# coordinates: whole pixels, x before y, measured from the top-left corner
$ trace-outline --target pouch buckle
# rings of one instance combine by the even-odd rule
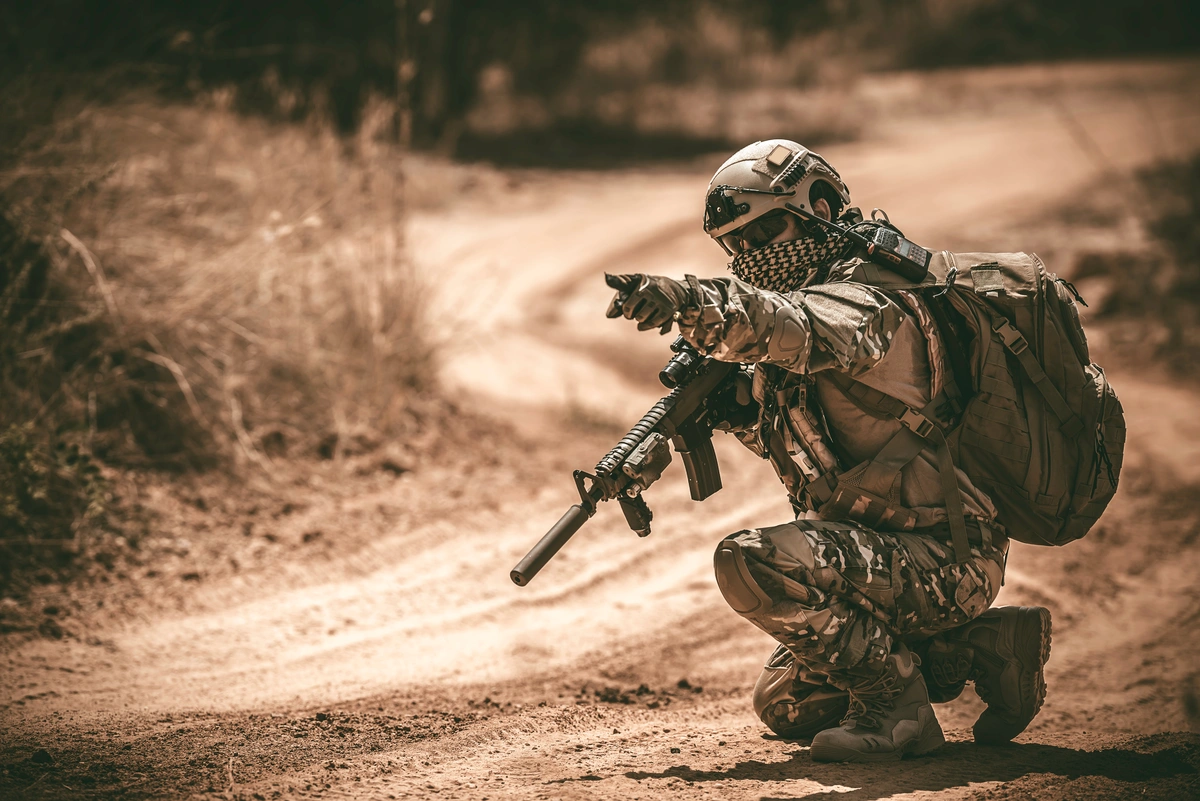
[[[922,438],[926,438],[931,434],[934,429],[934,423],[919,413],[912,410],[907,407],[904,412],[899,418],[900,422]]]
[[[999,319],[994,322],[993,329],[1001,338],[1006,347],[1016,356],[1028,349],[1028,343],[1021,333],[1008,321],[1003,319]]]

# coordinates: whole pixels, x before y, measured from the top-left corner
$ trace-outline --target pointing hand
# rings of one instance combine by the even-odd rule
[[[675,313],[695,304],[691,291],[686,284],[667,277],[639,274],[606,274],[606,283],[617,291],[606,313],[609,318],[624,317],[638,322],[638,330],[643,331],[658,328],[661,334],[667,334],[676,318]]]

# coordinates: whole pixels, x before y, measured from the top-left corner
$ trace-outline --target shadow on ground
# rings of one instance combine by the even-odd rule
[[[813,762],[807,748],[794,751],[787,762],[742,761],[727,769],[707,771],[679,765],[660,772],[629,771],[623,775],[635,780],[676,778],[690,783],[743,781],[780,782],[806,779],[841,788],[803,796],[807,799],[835,798],[841,801],[870,801],[903,793],[943,790],[990,782],[1012,783],[993,791],[981,791],[981,798],[1026,798],[1049,785],[1055,787],[1054,796],[1068,798],[1136,796],[1170,798],[1200,797],[1200,736],[1185,734],[1163,734],[1131,739],[1119,747],[1090,751],[1033,743],[988,748],[970,743],[949,743],[931,757],[908,760],[895,764],[825,764]],[[785,801],[780,797],[764,797],[761,801]],[[1071,785],[1085,779],[1073,792]]]

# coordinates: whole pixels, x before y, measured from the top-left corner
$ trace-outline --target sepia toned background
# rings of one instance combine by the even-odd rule
[[[192,4],[64,0],[4,10],[0,20],[0,796],[18,798],[137,797],[790,798],[1185,798],[1200,793],[1197,682],[1200,534],[1200,14],[1190,2],[867,1],[749,2],[471,2],[460,0]],[[775,136],[798,140],[832,161],[865,211],[881,206],[911,239],[933,249],[1034,251],[1081,290],[1090,344],[1125,405],[1131,431],[1120,494],[1091,536],[1064,549],[1014,548],[1000,603],[1050,606],[1056,630],[1045,711],[1011,749],[975,748],[969,729],[982,704],[973,695],[937,709],[951,741],[938,756],[888,767],[814,765],[804,745],[763,735],[748,694],[773,642],[727,609],[711,577],[710,551],[727,532],[788,520],[787,499],[766,465],[718,440],[725,490],[694,505],[677,463],[648,494],[656,532],[640,541],[605,507],[528,588],[512,586],[507,571],[574,500],[570,471],[591,466],[657,398],[669,340],[605,318],[604,271],[723,275],[726,257],[701,231],[703,190],[716,166],[744,143]]]

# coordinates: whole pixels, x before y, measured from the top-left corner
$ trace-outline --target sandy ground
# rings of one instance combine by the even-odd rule
[[[766,733],[749,708],[749,691],[773,643],[726,608],[711,577],[711,549],[728,531],[787,520],[790,510],[771,471],[729,441],[716,442],[726,488],[701,506],[690,501],[678,464],[647,496],[656,513],[654,536],[635,539],[616,508],[604,508],[528,588],[512,586],[507,571],[572,501],[571,468],[588,467],[661,392],[654,379],[669,341],[604,318],[603,271],[719,274],[724,260],[700,230],[698,207],[715,159],[696,166],[599,173],[513,173],[506,196],[453,203],[414,220],[412,237],[421,266],[439,282],[435,305],[446,329],[444,381],[473,407],[511,428],[511,446],[469,476],[456,467],[418,471],[358,492],[305,483],[300,511],[274,514],[285,547],[240,573],[77,613],[72,637],[9,641],[0,653],[0,794],[5,797],[498,798],[1200,798],[1200,738],[1193,734],[1200,613],[1200,453],[1199,394],[1139,369],[1110,371],[1129,417],[1130,437],[1121,494],[1091,537],[1062,550],[1015,547],[999,603],[1049,605],[1056,623],[1047,702],[1041,715],[1012,747],[982,748],[971,743],[970,725],[982,707],[971,692],[938,710],[950,742],[933,757],[865,767],[814,764],[805,745]],[[988,71],[973,78],[893,79],[879,103],[891,116],[857,142],[825,148],[863,206],[883,206],[911,237],[930,246],[987,249],[1028,234],[1031,248],[1063,252],[1071,228],[1046,222],[1049,212],[1086,201],[1106,170],[1123,171],[1200,145],[1199,67],[1191,64]],[[930,92],[936,101],[902,115],[892,107]]]

